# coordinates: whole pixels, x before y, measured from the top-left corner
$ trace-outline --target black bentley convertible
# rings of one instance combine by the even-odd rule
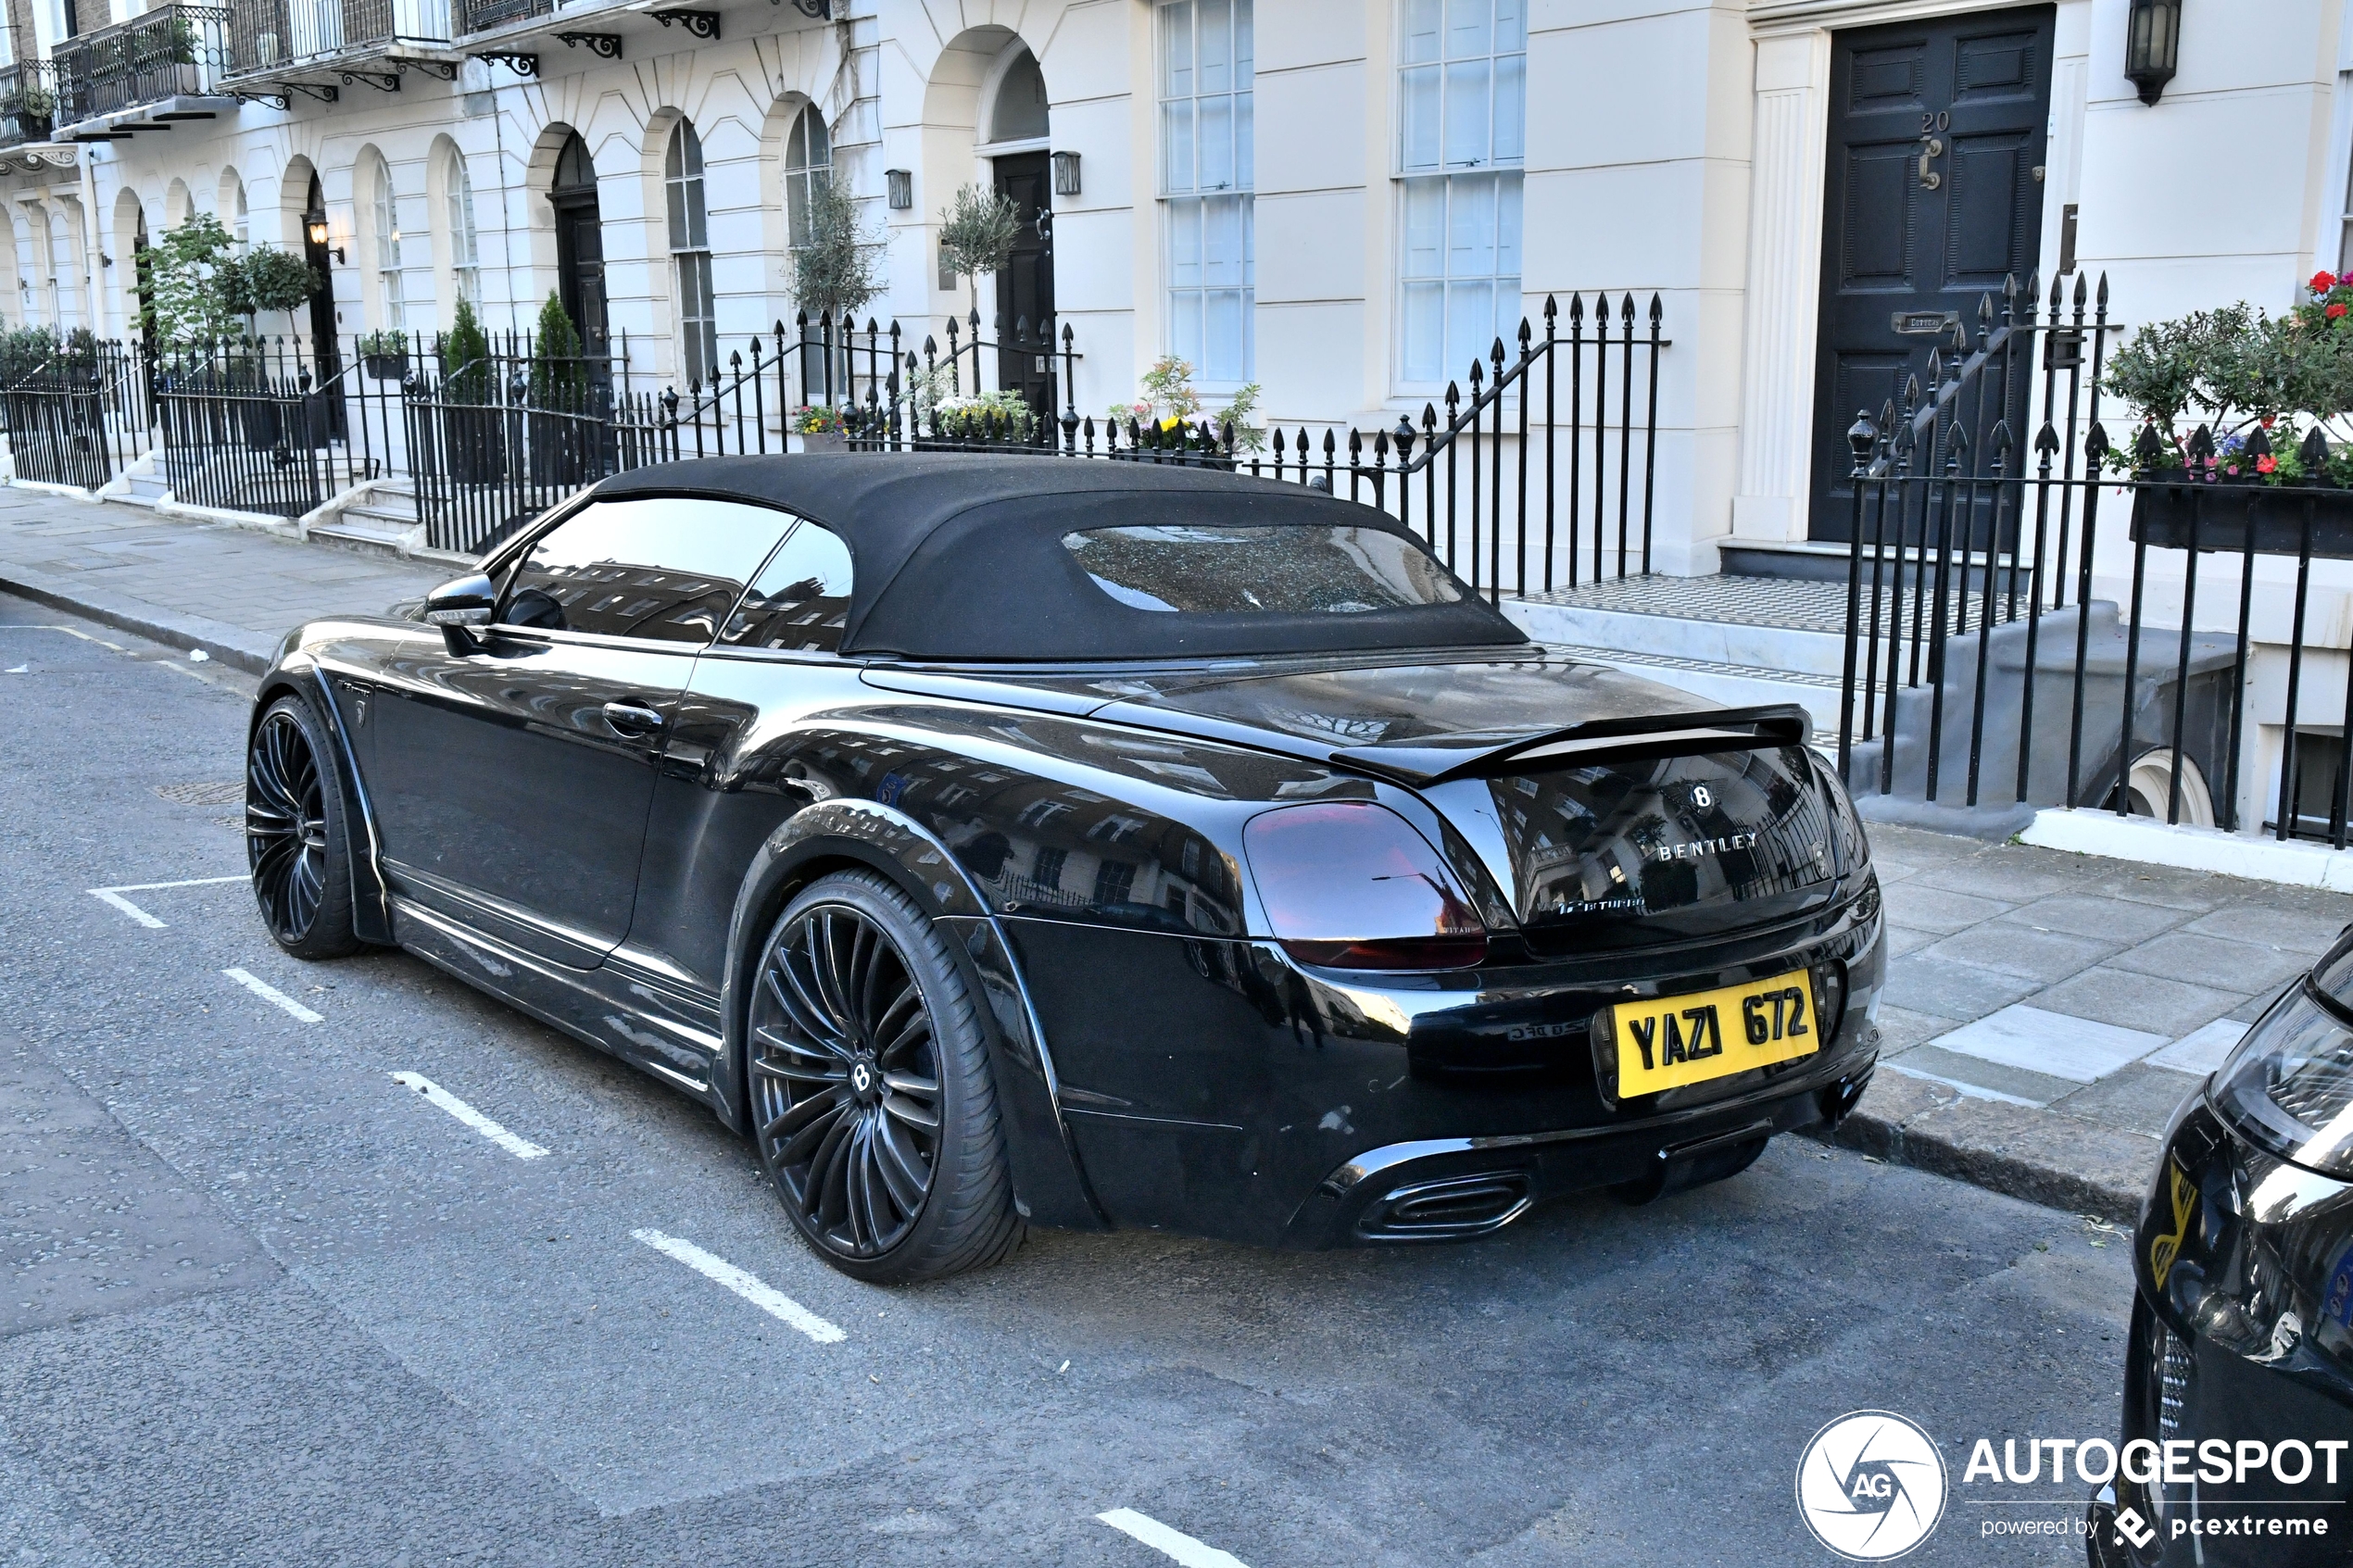
[[[1533,644],[1386,516],[1305,488],[1201,470],[1062,458],[882,455],[699,459],[610,479],[546,515],[406,615],[316,621],[290,634],[260,688],[250,732],[247,823],[254,887],[277,942],[308,960],[391,943],[677,1086],[752,1138],[795,1225],[829,1262],[870,1280],[932,1276],[998,1259],[1033,1224],[1158,1227],[1291,1248],[1466,1237],[1498,1230],[1546,1196],[1606,1186],[1637,1200],[1742,1171],[1776,1133],[1843,1116],[1871,1073],[1883,955],[1879,897],[1862,831],[1794,708],[1730,711]]]

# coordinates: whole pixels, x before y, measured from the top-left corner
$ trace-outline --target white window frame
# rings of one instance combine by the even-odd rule
[[[479,311],[483,303],[481,295],[479,239],[469,166],[464,153],[453,147],[449,151],[444,175],[446,214],[448,229],[454,305],[457,300],[469,301]]]
[[[1254,0],[1159,0],[1154,8],[1155,159],[1161,212],[1164,329],[1166,350],[1193,365],[1197,387],[1228,393],[1255,379],[1254,132]],[[1200,78],[1203,4],[1217,4],[1227,33],[1226,81],[1223,88],[1203,91]],[[1206,167],[1202,130],[1207,107],[1223,107],[1227,155]],[[1231,307],[1237,341],[1211,343],[1212,308],[1221,303]],[[1224,257],[1239,281],[1211,281],[1214,225],[1224,232]],[[1172,81],[1177,26],[1185,29],[1187,81],[1180,91]]]
[[[373,170],[373,247],[381,331],[406,332],[407,325],[401,234],[398,220],[398,207],[387,161],[378,157]]]
[[[810,204],[817,185],[832,178],[831,132],[818,107],[812,102],[804,103],[787,132],[783,166],[787,246],[796,250],[807,243]],[[822,158],[812,149],[818,139],[824,143]]]
[[[1464,8],[1464,0],[1399,0],[1393,151],[1397,279],[1392,301],[1394,385],[1400,395],[1428,396],[1463,380],[1474,357],[1483,360],[1496,337],[1511,345],[1521,316],[1526,118],[1526,0],[1487,0],[1487,49],[1451,52],[1449,17]],[[1458,95],[1483,69],[1483,115],[1464,116]],[[1435,19],[1434,44],[1417,52],[1415,45],[1416,19]],[[1484,289],[1488,305],[1478,328],[1466,320],[1476,291]],[[1516,30],[1516,46],[1498,48],[1494,31],[1504,23]],[[1434,245],[1418,245],[1435,217]]]
[[[699,137],[687,119],[681,117],[673,126],[666,149],[664,175],[668,240],[673,262],[681,377],[707,390],[718,381],[719,363],[709,237],[704,160]]]

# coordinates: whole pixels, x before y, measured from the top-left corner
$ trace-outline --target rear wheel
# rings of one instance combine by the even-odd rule
[[[944,942],[919,908],[895,885],[873,872],[849,872],[823,877],[789,903],[762,947],[749,1018],[748,1065],[755,1136],[761,1160],[797,1228],[827,1262],[856,1277],[887,1284],[938,1276],[998,1261],[1022,1239],[976,1008]]]
[[[264,922],[280,947],[298,959],[320,960],[346,956],[364,946],[354,933],[347,815],[323,724],[307,700],[290,694],[272,704],[254,730],[247,759],[245,824],[250,874]]]

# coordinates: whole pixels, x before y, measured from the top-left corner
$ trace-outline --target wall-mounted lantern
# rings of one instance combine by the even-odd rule
[[[1051,154],[1052,188],[1055,194],[1075,196],[1081,194],[1081,156],[1076,151],[1058,151]]]
[[[2143,104],[2156,106],[2166,84],[2175,76],[2178,68],[2182,0],[2130,0],[2124,74],[2136,84]]]
[[[327,220],[322,217],[309,219],[307,228],[308,241],[313,246],[328,250],[340,264],[346,260],[344,247],[329,245],[330,232]]]
[[[885,171],[887,183],[888,207],[893,210],[907,210],[912,207],[912,175],[910,170],[900,169],[889,169]]]

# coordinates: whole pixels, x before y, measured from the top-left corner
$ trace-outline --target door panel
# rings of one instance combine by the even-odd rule
[[[1852,527],[1851,452],[1844,436],[1859,408],[1877,418],[1884,403],[1900,400],[1906,376],[1925,377],[1931,350],[1953,358],[1954,334],[1934,329],[1949,317],[1977,332],[1980,300],[1991,294],[1999,311],[2006,279],[2015,276],[2023,290],[2038,263],[2055,11],[2040,6],[1839,32],[1833,43],[1809,533],[1814,539],[1845,541]],[[2011,406],[2022,410],[2033,357],[2020,354],[2014,365]]]
[[[385,670],[386,689],[374,710],[375,792],[387,872],[397,891],[541,956],[578,968],[593,967],[622,940],[630,922],[661,731],[623,734],[605,712],[609,703],[670,713],[690,675],[695,649],[663,645],[613,646],[501,629],[472,648],[422,627]]]
[[[1000,343],[1000,379],[1001,389],[1021,392],[1041,417],[1052,417],[1057,408],[1049,333],[1055,308],[1051,238],[1050,154],[1039,152],[998,157],[993,164],[996,189],[1013,199],[1020,210],[1022,228],[1010,259],[997,276],[998,336]]]

